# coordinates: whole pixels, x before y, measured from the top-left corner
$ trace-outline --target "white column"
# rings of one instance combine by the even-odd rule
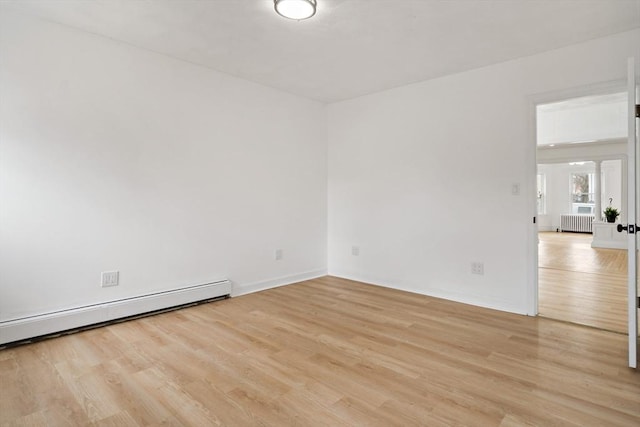
[[[601,185],[601,174],[602,176],[601,167],[602,161],[598,160],[594,161],[595,165],[595,170],[594,190],[594,199],[595,205],[594,207],[595,221],[602,221],[602,212]]]

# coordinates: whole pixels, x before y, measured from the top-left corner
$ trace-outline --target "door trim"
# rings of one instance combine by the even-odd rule
[[[636,106],[637,102],[637,78],[636,59],[632,57],[628,59],[627,93],[628,97],[628,151],[629,165],[634,165],[628,167],[628,224],[630,230],[635,229],[638,219],[638,194],[639,186],[638,179],[639,173],[637,130]],[[638,357],[638,310],[637,303],[638,259],[637,255],[638,245],[637,233],[628,232],[628,341],[629,367],[637,369]]]

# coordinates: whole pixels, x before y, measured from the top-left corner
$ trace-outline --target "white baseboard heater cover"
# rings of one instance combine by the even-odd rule
[[[231,291],[231,283],[228,279],[215,282],[113,301],[58,311],[8,321],[0,322],[0,345],[13,342],[92,325],[169,308],[230,295]]]

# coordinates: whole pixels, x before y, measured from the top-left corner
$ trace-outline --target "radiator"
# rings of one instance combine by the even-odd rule
[[[578,214],[568,214],[566,215],[561,215],[561,231],[576,232],[592,233],[592,223],[596,217],[594,215]]]

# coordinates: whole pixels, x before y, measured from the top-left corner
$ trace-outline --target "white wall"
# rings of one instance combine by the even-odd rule
[[[9,319],[228,278],[232,280],[237,293],[326,273],[326,213],[327,207],[326,106],[227,76],[210,70],[68,28],[3,11],[0,28],[0,321]],[[100,288],[100,272],[120,270],[120,287]],[[284,260],[274,261],[274,250],[284,249]]]
[[[611,206],[621,211],[627,209],[623,209],[622,193],[623,189],[626,191],[626,186],[623,186],[623,180],[626,180],[626,170],[622,160],[611,160],[609,161],[603,161],[601,165],[603,177],[602,200],[602,210],[606,209],[609,205],[609,200],[612,199]],[[626,211],[623,217],[621,212],[621,217],[617,217],[619,222],[626,222]],[[606,220],[603,213],[601,213],[602,220]]]
[[[533,56],[338,103],[329,106],[329,270],[332,274],[489,307],[522,313],[533,312],[530,295],[534,246],[532,218],[535,211],[535,149],[532,100],[545,93],[626,78],[627,56],[640,56],[640,31],[633,31]],[[471,261],[484,261],[485,275],[471,275]],[[520,184],[520,195],[511,195],[514,182]],[[359,246],[360,256],[351,255],[352,245]]]

